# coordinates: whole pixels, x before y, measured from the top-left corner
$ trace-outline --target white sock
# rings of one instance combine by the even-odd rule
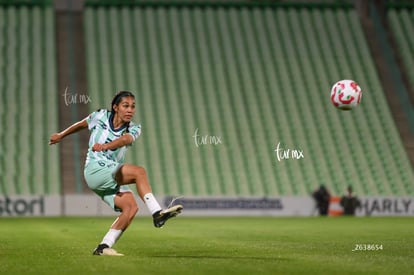
[[[161,210],[162,210],[158,202],[152,193],[146,193],[148,194],[144,195],[144,201],[149,210],[151,214],[153,214]]]
[[[112,247],[121,236],[123,232],[123,230],[113,229],[111,228],[104,237],[101,243],[107,244],[110,247]]]

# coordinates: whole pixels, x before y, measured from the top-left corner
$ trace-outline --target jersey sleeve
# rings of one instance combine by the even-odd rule
[[[99,120],[105,115],[107,111],[103,109],[96,111],[92,113],[87,117],[86,121],[88,125],[88,129],[90,130],[94,128],[98,123]]]
[[[130,134],[133,138],[134,141],[140,136],[141,132],[141,125],[139,124],[135,124],[131,123],[128,130],[128,134]]]

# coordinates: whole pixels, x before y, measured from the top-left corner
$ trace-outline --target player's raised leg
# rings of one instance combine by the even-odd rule
[[[115,178],[118,184],[123,185],[128,184],[135,183],[137,191],[140,197],[145,203],[153,217],[154,226],[158,228],[162,227],[168,219],[176,216],[180,213],[183,208],[182,205],[176,205],[163,210],[154,196],[150,185],[147,176],[146,171],[143,167],[129,164],[124,164],[118,171]]]

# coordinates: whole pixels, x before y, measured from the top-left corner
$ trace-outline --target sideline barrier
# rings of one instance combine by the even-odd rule
[[[309,197],[283,197],[186,197],[178,199],[174,202],[184,205],[183,216],[262,216],[285,217],[292,216],[303,217],[318,216],[313,199]],[[62,197],[57,195],[47,196],[37,195],[39,196],[0,196],[0,217],[25,217],[56,216],[115,216],[118,214],[113,211],[95,195],[69,195]],[[362,207],[356,211],[356,216],[414,216],[414,197],[360,197]],[[138,216],[151,216],[142,200],[138,200],[139,208]],[[172,197],[166,196],[157,198],[164,208],[171,202]],[[334,213],[337,214],[329,216],[339,216],[339,212]],[[340,208],[335,206],[336,211]],[[335,198],[333,202],[338,203]]]

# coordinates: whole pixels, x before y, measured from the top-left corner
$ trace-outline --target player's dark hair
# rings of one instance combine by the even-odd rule
[[[127,97],[131,97],[135,99],[135,95],[128,91],[119,91],[114,97],[111,104],[111,112],[113,115],[115,114],[114,105],[118,105],[121,102],[122,98]],[[129,123],[130,125],[129,121],[126,128],[126,131],[128,134],[129,130]]]
[[[131,97],[135,99],[135,95],[128,91],[119,91],[114,97],[111,104],[111,112],[114,113],[115,113],[113,106],[119,104],[122,98],[127,97]]]

